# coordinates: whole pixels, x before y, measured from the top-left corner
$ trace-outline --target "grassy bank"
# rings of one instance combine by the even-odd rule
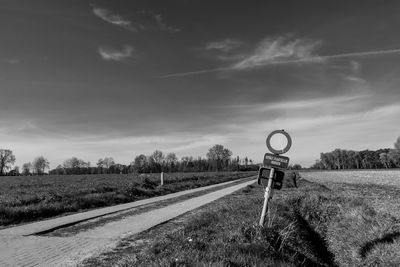
[[[263,190],[257,186],[251,186],[184,216],[123,241],[116,250],[85,262],[85,266],[258,266],[400,266],[400,218],[385,210],[377,211],[371,205],[370,199],[362,197],[365,193],[388,195],[393,198],[398,197],[399,191],[370,185],[346,185],[345,189],[339,187],[332,190],[324,186],[304,180],[299,182],[299,188],[289,188],[276,192],[270,215],[267,221],[267,227],[262,228],[257,225],[263,201]]]
[[[0,226],[4,226],[46,218],[68,213],[129,202],[142,199],[180,191],[224,182],[254,175],[255,172],[222,172],[218,173],[179,173],[165,174],[164,181],[164,186],[160,187],[160,174],[126,175],[103,175],[45,176],[15,177],[0,177]]]

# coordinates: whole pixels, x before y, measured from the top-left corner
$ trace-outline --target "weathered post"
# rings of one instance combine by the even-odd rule
[[[163,186],[164,180],[164,172],[161,172],[161,176],[160,179],[161,177],[161,181],[160,185]]]
[[[273,153],[266,153],[264,156],[263,165],[264,166],[260,167],[258,178],[258,184],[263,185],[262,179],[268,179],[267,185],[265,189],[264,200],[261,216],[259,224],[264,227],[265,218],[266,214],[267,214],[270,202],[272,199],[274,189],[281,189],[284,176],[284,170],[287,169],[289,162],[289,158],[284,156],[279,155],[286,153],[290,148],[292,143],[291,138],[288,133],[283,130],[275,130],[268,135],[266,142],[267,148]],[[275,149],[271,144],[271,138],[277,134],[283,135],[286,139],[286,143],[285,147],[279,149]]]
[[[260,224],[262,227],[264,224],[264,222],[267,210],[268,210],[268,206],[269,202],[272,197],[273,191],[273,186],[272,188],[274,173],[274,168],[271,168],[267,186],[265,189],[264,200],[264,202],[259,225]]]

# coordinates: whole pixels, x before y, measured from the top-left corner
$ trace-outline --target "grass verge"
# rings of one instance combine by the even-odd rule
[[[338,188],[331,189],[321,185],[303,180],[299,182],[299,188],[289,188],[276,192],[265,227],[257,226],[263,201],[263,190],[257,186],[251,186],[171,221],[125,240],[113,251],[85,261],[82,265],[87,266],[400,266],[400,218],[388,212],[375,210],[371,205],[371,199],[361,197],[361,193],[357,194],[347,194],[348,189],[354,192],[382,192],[382,194],[396,196],[397,192],[381,188],[377,191],[376,186],[366,185],[361,188],[355,185],[346,185],[346,190]]]

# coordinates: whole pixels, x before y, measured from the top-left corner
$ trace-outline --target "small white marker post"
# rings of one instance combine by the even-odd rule
[[[259,224],[262,226],[264,225],[265,217],[268,210],[269,203],[270,199],[272,199],[273,190],[272,186],[275,169],[273,168],[271,168],[268,181],[268,184],[265,190],[264,201],[263,207]]]
[[[159,185],[163,186],[164,180],[163,182],[164,178],[164,172],[161,172],[161,184]]]

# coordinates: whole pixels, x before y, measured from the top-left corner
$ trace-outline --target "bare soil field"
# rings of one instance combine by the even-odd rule
[[[115,175],[111,174],[93,175],[69,175],[0,177],[0,228],[8,225],[31,221],[101,207],[114,205],[185,190],[252,176],[256,172],[221,172],[217,173],[180,173],[164,174],[164,186],[160,187],[160,174],[143,174]]]

